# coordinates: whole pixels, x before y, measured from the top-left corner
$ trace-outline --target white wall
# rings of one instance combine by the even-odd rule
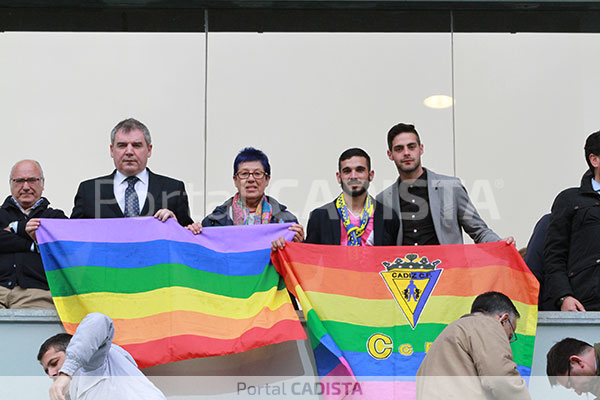
[[[468,187],[478,180],[489,180],[499,212],[497,220],[486,210],[480,210],[489,225],[502,235],[514,234],[520,247],[525,246],[536,222],[544,214],[549,212],[555,196],[566,187],[579,186],[581,177],[587,168],[583,150],[585,140],[589,134],[600,129],[599,100],[600,76],[593,71],[599,60],[600,35],[568,34],[456,34],[454,43],[457,153],[457,175],[464,179]]]
[[[432,144],[428,153],[433,169],[452,171],[451,134],[451,111],[427,109],[422,102],[425,97],[438,92],[451,93],[450,36],[441,34],[209,34],[208,129],[208,167],[207,189],[209,210],[225,198],[210,193],[232,193],[233,158],[241,148],[251,145],[263,149],[270,157],[273,177],[268,192],[285,204],[302,220],[306,220],[311,210],[333,199],[340,192],[335,176],[339,154],[347,148],[360,146],[371,155],[375,177],[372,192],[377,193],[398,177],[395,167],[386,157],[386,135],[390,127],[400,121],[413,122],[428,134],[427,139]]]
[[[502,236],[513,234],[524,247],[537,219],[548,210],[556,193],[566,187],[576,185],[586,167],[581,150],[586,136],[600,126],[597,114],[599,77],[595,72],[600,36],[576,34],[330,34],[208,33],[208,49],[205,34],[2,33],[0,39],[0,130],[3,140],[0,149],[0,174],[7,174],[3,193],[9,194],[7,178],[12,163],[23,158],[36,158],[43,164],[46,177],[46,195],[56,207],[69,211],[79,181],[111,172],[113,167],[108,151],[110,129],[120,120],[132,116],[146,123],[153,134],[154,152],[148,166],[156,172],[184,180],[190,194],[193,217],[198,220],[233,193],[232,160],[242,147],[253,146],[263,149],[271,159],[273,177],[269,191],[305,222],[311,209],[331,200],[339,191],[335,178],[337,157],[346,148],[360,146],[370,153],[376,173],[371,192],[378,192],[397,178],[395,168],[385,155],[387,130],[397,122],[415,122],[425,146],[424,165],[438,172],[461,177],[489,225]],[[455,109],[434,110],[423,106],[423,99],[434,94],[452,95],[454,85]],[[205,83],[207,88],[207,160],[204,159]],[[204,183],[204,161],[208,166]]]
[[[53,205],[70,213],[78,183],[82,180],[110,173],[114,167],[109,153],[110,131],[123,118],[134,117],[146,123],[152,134],[154,149],[148,165],[154,171],[184,180],[190,189],[197,191],[203,189],[204,73],[204,35],[190,34],[127,34],[3,33],[0,37],[0,130],[3,140],[0,149],[0,176],[6,175],[3,193],[9,194],[8,177],[11,166],[19,159],[35,158],[43,165],[46,181],[45,195]],[[192,197],[194,210],[201,210],[202,197]]]

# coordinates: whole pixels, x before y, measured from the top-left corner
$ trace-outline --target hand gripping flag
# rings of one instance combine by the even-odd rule
[[[514,247],[501,242],[487,244],[404,247],[349,247],[288,243],[283,251],[279,251],[273,255],[274,264],[283,276],[290,291],[295,294],[304,310],[324,398],[393,399],[415,399],[415,375],[431,343],[448,324],[469,313],[471,305],[476,296],[487,291],[499,291],[510,297],[521,315],[517,330],[519,340],[512,344],[514,359],[522,376],[527,378],[531,372],[537,317],[538,283]]]
[[[270,261],[271,241],[281,236],[291,240],[293,233],[287,229],[291,224],[271,224],[256,226],[206,228],[200,235],[194,235],[171,218],[164,223],[150,217],[146,218],[75,220],[43,219],[37,234],[41,254],[56,308],[67,332],[73,333],[81,320],[90,312],[101,312],[111,317],[115,325],[115,342],[127,350],[142,368],[173,361],[241,352],[265,345],[306,338],[282,281]]]

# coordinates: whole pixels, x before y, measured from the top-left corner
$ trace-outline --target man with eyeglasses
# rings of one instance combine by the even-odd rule
[[[573,389],[579,396],[583,393],[591,393],[599,398],[600,394],[600,373],[597,366],[600,359],[600,344],[591,345],[583,341],[573,338],[566,338],[553,345],[547,354],[547,368],[546,370],[551,386],[560,385],[568,389]]]
[[[164,222],[169,218],[175,218],[183,227],[193,222],[189,214],[188,198],[183,181],[156,174],[146,167],[152,152],[151,136],[148,128],[141,122],[131,117],[118,123],[111,132],[110,153],[116,169],[109,175],[85,181],[80,184],[75,198],[71,218],[115,218],[145,216],[153,216]]]
[[[16,163],[12,168],[10,173],[9,182],[11,193],[6,199],[0,208],[0,276],[0,308],[30,308],[53,309],[54,305],[52,300],[42,262],[36,243],[35,233],[40,223],[38,218],[66,218],[63,211],[49,207],[50,202],[42,195],[44,187],[44,177],[42,169],[39,163],[33,160],[23,160]]]
[[[496,399],[531,400],[525,381],[521,378],[509,344],[517,340],[516,330],[519,313],[510,299],[500,292],[486,292],[476,297],[471,307],[471,313],[450,324],[442,331],[431,345],[417,373],[417,400],[454,399]]]
[[[351,148],[344,151],[338,159],[338,170],[336,174],[338,182],[341,186],[342,192],[336,199],[312,211],[308,220],[306,243],[351,246],[396,245],[396,237],[399,226],[399,220],[394,210],[387,210],[394,217],[384,219],[384,205],[378,202],[367,192],[375,173],[371,168],[370,156],[363,150],[359,148]]]

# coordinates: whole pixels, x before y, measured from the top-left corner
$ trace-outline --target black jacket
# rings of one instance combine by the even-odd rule
[[[48,207],[49,202],[46,198],[42,198],[42,202],[26,217],[8,196],[0,208],[0,285],[9,288],[17,287],[26,288],[49,289],[40,254],[35,247],[31,252],[32,240],[25,231],[26,222],[32,218],[67,218],[63,211]],[[13,221],[19,221],[16,234],[3,230]]]
[[[334,201],[312,211],[307,226],[307,235],[305,243],[332,245],[339,245],[341,241],[341,224],[339,215]],[[374,209],[373,222],[374,246],[395,246],[399,227],[399,219],[396,213],[391,208],[384,212],[384,205],[376,201]],[[384,219],[384,215],[392,217]]]
[[[550,299],[544,277],[544,260],[543,256],[544,252],[544,245],[551,214],[546,214],[536,223],[531,237],[527,245],[527,251],[524,259],[528,267],[538,280],[540,284],[540,290],[538,300],[538,309],[541,311],[558,311],[555,303]]]
[[[109,175],[89,180],[80,183],[74,202],[71,218],[123,218],[124,216],[114,196],[113,182],[116,171]],[[152,173],[148,168],[149,178],[147,199],[140,211],[140,216],[153,216],[159,209],[166,208],[174,212],[180,225],[185,226],[193,222],[189,214],[188,198],[183,182],[164,176]]]
[[[552,213],[546,237],[544,252],[544,269],[547,289],[553,302],[565,296],[572,296],[579,300],[587,310],[600,310],[600,195],[594,191],[591,185],[592,173],[588,171],[582,178],[581,187],[566,189],[557,196],[552,207]]]

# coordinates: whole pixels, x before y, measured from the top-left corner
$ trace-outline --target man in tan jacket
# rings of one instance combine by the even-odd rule
[[[515,331],[519,314],[511,300],[500,292],[488,292],[478,296],[472,304],[471,313],[448,325],[432,344],[417,373],[417,400],[456,399],[490,399],[531,400],[525,381],[520,376],[513,358],[512,351],[509,343],[517,339]]]

